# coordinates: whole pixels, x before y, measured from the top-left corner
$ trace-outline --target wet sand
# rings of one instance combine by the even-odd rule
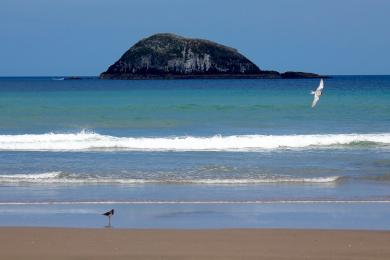
[[[91,229],[47,228],[5,228],[0,228],[0,259],[111,259],[250,259],[339,259],[390,259],[390,231],[355,231],[333,230],[304,230],[282,229],[233,229],[211,230],[159,230]]]

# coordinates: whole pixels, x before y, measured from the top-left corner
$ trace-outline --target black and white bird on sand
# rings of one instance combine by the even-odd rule
[[[102,214],[103,215],[107,216],[109,220],[108,226],[106,227],[111,227],[111,218],[114,214],[114,209],[111,209],[111,210]]]

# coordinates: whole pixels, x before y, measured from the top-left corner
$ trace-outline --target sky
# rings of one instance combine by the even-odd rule
[[[294,71],[303,71],[331,75],[377,75],[390,74],[390,0],[279,0],[268,1],[254,0],[78,0],[0,0],[0,76],[69,76],[73,75],[90,76],[98,75],[114,62],[128,49],[139,40],[158,32],[169,32],[188,37],[203,38],[236,48],[263,70]]]

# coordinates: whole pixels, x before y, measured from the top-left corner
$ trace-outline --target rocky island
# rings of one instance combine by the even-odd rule
[[[261,69],[235,49],[208,40],[187,38],[168,33],[162,33],[153,35],[138,42],[123,54],[121,58],[100,75],[100,79],[165,79],[188,78],[317,78],[321,76],[312,73],[296,72],[290,72],[280,73],[276,71],[266,71]]]

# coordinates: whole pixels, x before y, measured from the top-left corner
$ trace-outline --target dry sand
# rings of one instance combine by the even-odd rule
[[[0,228],[0,259],[97,259],[249,259],[360,259],[364,260],[375,259],[390,259],[390,231],[348,231],[261,229],[194,230],[128,230],[106,229],[74,229],[52,228]]]

